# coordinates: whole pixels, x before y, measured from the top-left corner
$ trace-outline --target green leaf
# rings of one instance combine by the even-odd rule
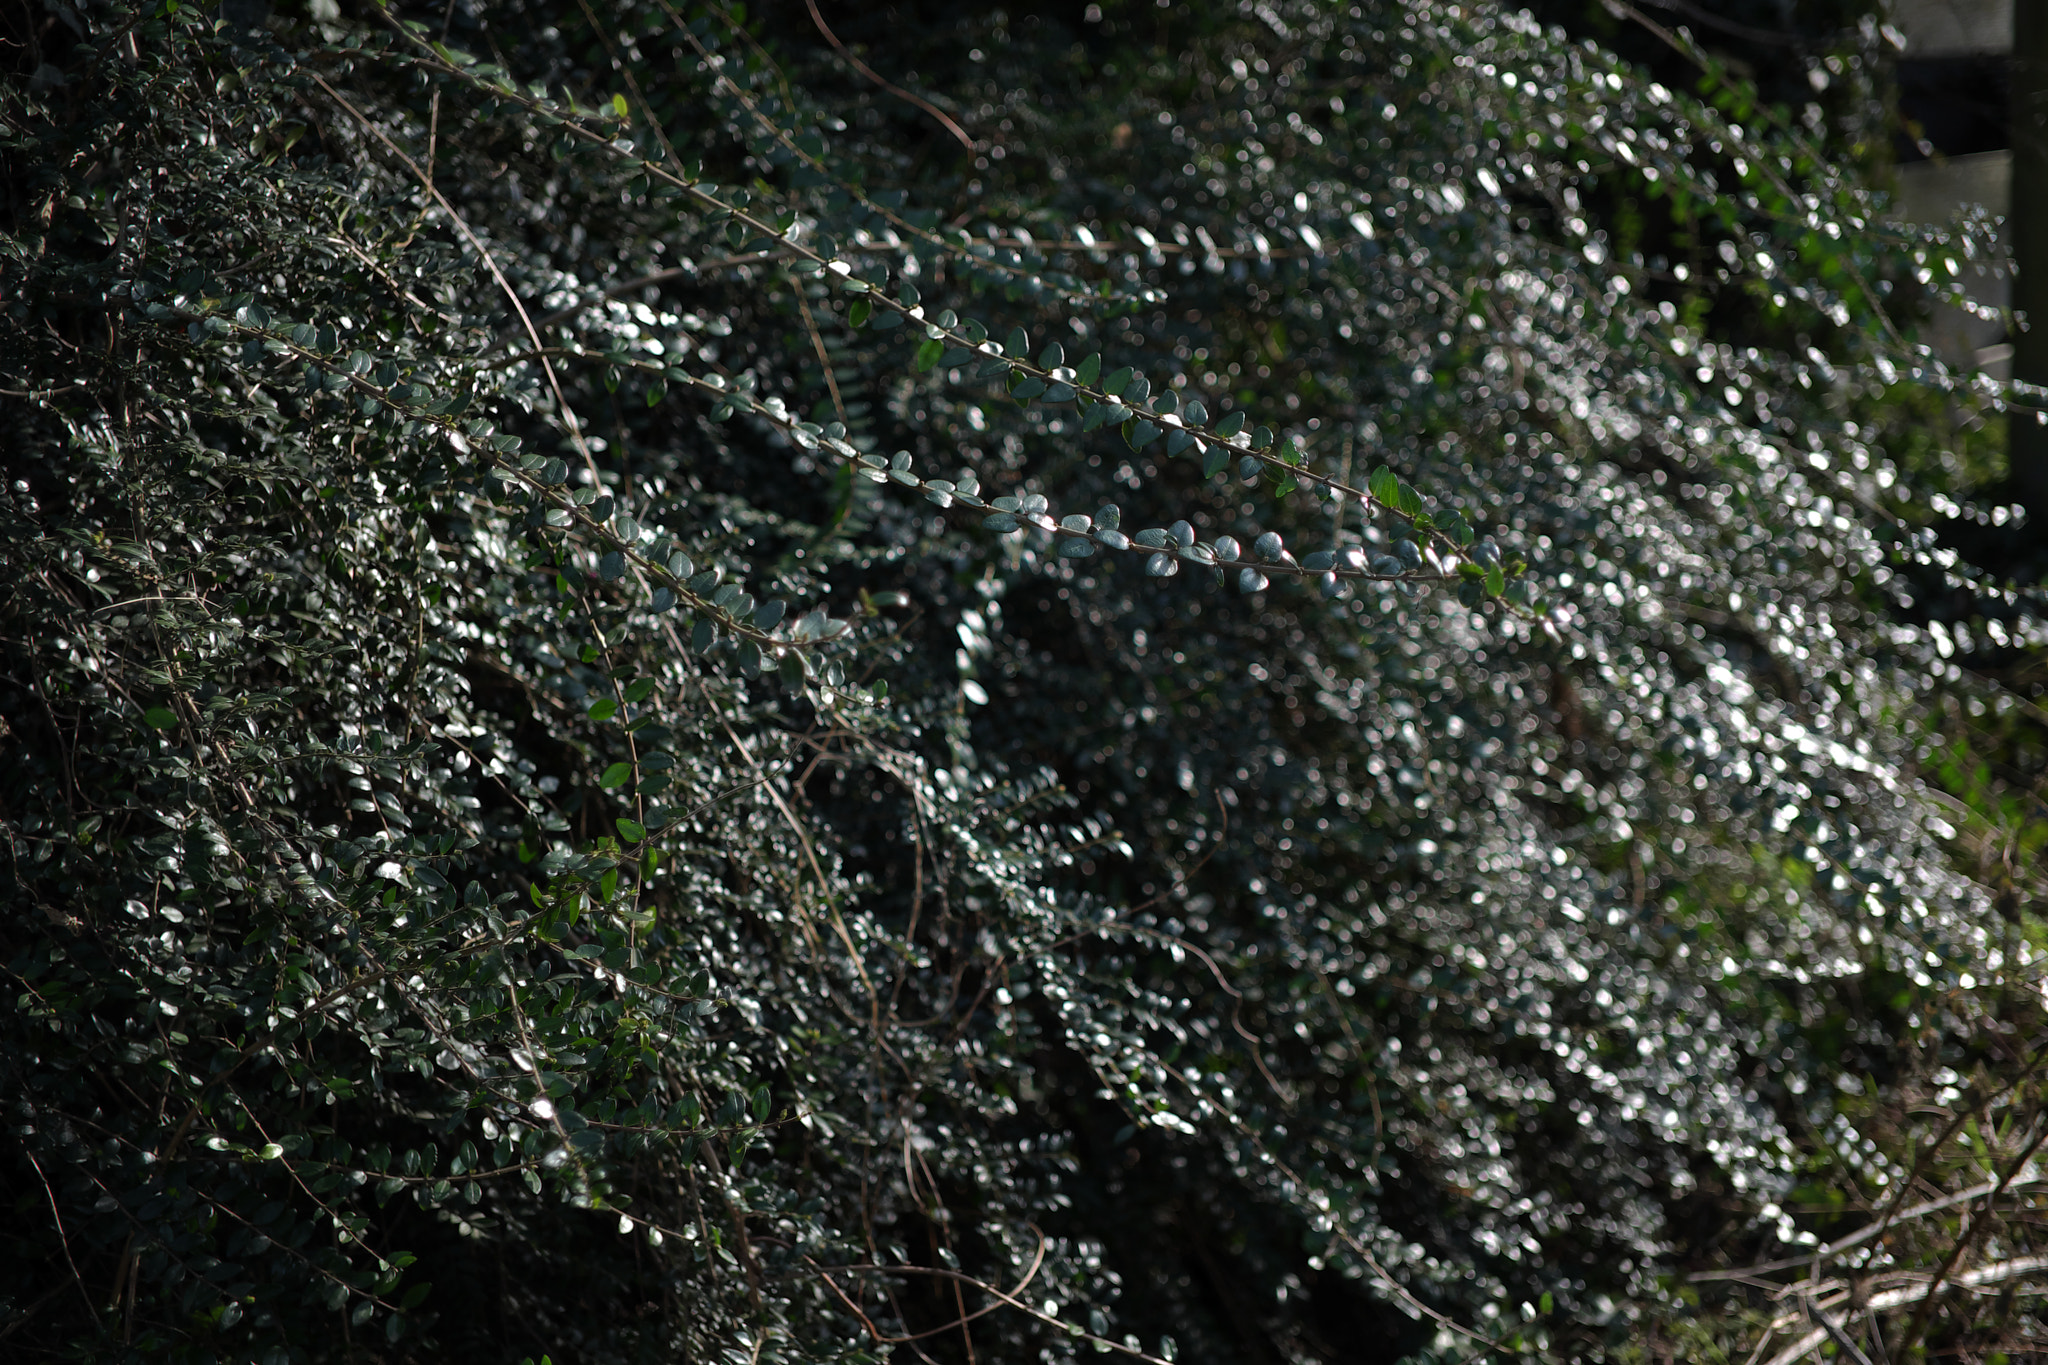
[[[1099,354],[1092,354],[1082,361],[1076,371],[1076,380],[1080,385],[1092,387],[1096,385],[1101,373],[1102,358]]]
[[[591,705],[587,710],[586,715],[590,720],[601,722],[608,719],[618,712],[618,703],[612,699],[606,698]]]
[[[1106,394],[1114,396],[1120,394],[1134,376],[1134,371],[1129,365],[1118,369],[1102,380],[1099,387]]]
[[[943,341],[936,339],[927,339],[918,347],[913,360],[913,369],[919,373],[928,372],[937,364],[946,349]]]
[[[168,708],[160,706],[149,708],[143,715],[144,723],[155,729],[167,729],[175,727],[178,723],[178,716]]]
[[[643,678],[632,683],[624,692],[624,700],[630,704],[637,704],[653,693],[657,685],[654,679]]]
[[[633,775],[633,766],[626,762],[619,762],[611,765],[605,770],[600,778],[600,786],[607,789],[620,787],[630,781]]]
[[[1385,465],[1381,465],[1373,470],[1368,482],[1368,491],[1375,500],[1385,506],[1394,507],[1398,496],[1399,480],[1392,470]]]
[[[849,309],[848,318],[851,327],[860,328],[867,324],[873,311],[873,303],[871,297],[864,295],[855,299]]]
[[[621,839],[629,843],[638,843],[646,838],[646,829],[642,824],[627,818],[621,817],[614,820],[615,827]]]

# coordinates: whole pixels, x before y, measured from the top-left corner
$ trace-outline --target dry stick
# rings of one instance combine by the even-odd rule
[[[1914,1181],[1937,1153],[1967,1121],[1972,1111],[1967,1109],[1956,1115],[1937,1138],[1917,1155],[1913,1168],[1901,1182],[1888,1210],[1877,1226],[1880,1232],[1895,1218]],[[2048,1059],[2048,1037],[2038,1037],[2030,1045],[2033,1058],[2021,1073],[2004,1084],[1983,1101],[1986,1105],[2023,1085]]]
[[[806,1261],[833,1292],[861,1322],[875,1341],[886,1342],[890,1340],[855,1301],[845,1293],[827,1271],[817,1267],[810,1257],[804,1257]]]
[[[353,256],[376,276],[386,287],[424,313],[431,314],[451,324],[458,322],[458,318],[429,305],[391,276],[379,262],[338,232],[328,240]]]
[[[1255,1066],[1282,1103],[1291,1107],[1294,1101],[1267,1066],[1262,1054],[1262,1039],[1243,1024],[1241,1014],[1245,996],[1233,987],[1212,956],[1198,945],[1182,937],[1164,934],[1141,926],[1129,925],[1110,925],[1097,932],[1122,931],[1136,935],[1160,938],[1191,953],[1203,962],[1220,988],[1234,1000],[1230,1023],[1233,1029],[1248,1044]],[[1091,935],[1075,935],[1061,942],[1075,942]],[[1136,909],[1152,902],[1143,902]]]
[[[969,1323],[969,1318],[964,1301],[964,1291],[959,1281],[954,1281],[953,1288],[957,1311],[960,1315],[958,1325],[969,1365],[977,1365],[977,1361]]]
[[[134,1252],[135,1234],[131,1233],[126,1240],[117,1265],[116,1275],[110,1298],[110,1312],[119,1310],[127,1285],[127,1280],[131,1270],[139,1261]],[[129,1338],[124,1331],[124,1345]]]
[[[939,121],[970,154],[979,150],[978,144],[953,119],[928,101],[891,83],[877,74],[843,44],[827,25],[819,10],[815,0],[806,0],[806,5],[816,27],[831,45],[857,70],[880,87],[923,110]]]
[[[584,460],[594,482],[599,478],[594,458],[583,438],[579,425],[558,380],[539,333],[523,303],[490,252],[425,172],[375,124],[319,75],[315,74],[311,79],[400,160],[447,215],[457,230],[475,251],[519,317],[552,390],[571,439]]]
[[[843,427],[847,422],[847,413],[822,336],[817,326],[805,295],[803,284],[799,281],[794,291],[804,324],[821,365],[821,370],[839,421]]]
[[[1034,1319],[1091,1342],[1099,1351],[1120,1353],[1151,1365],[1173,1365],[1169,1361],[1108,1338],[1077,1330],[1076,1325],[1039,1309],[992,1284],[965,1273],[934,1267],[867,1265],[834,1267],[847,1274],[917,1275],[948,1279],[980,1289]],[[942,1330],[948,1330],[955,1324],[948,1324]]]
[[[1937,1291],[1953,1272],[1977,1237],[1978,1228],[1990,1220],[1994,1203],[2048,1137],[2048,1122],[2043,1122],[2032,1139],[2012,1163],[1993,1191],[1986,1195],[1982,1220],[1975,1219],[1959,1234],[1956,1245],[1937,1271],[1900,1340],[1899,1353],[1903,1356],[1910,1355],[1925,1329],[1937,1297]]]
[[[890,1336],[883,1334],[853,1302],[831,1277],[831,1273],[806,1255],[804,1260],[861,1319],[878,1343],[899,1344],[944,1334],[958,1327],[964,1329],[967,1323],[993,1312],[1003,1305],[999,1303],[989,1304],[970,1313],[966,1312],[956,1321],[905,1336]],[[1019,1283],[1008,1293],[1013,1297],[1022,1293],[1034,1279],[1042,1264],[1047,1244],[1045,1234],[1035,1226],[1031,1229],[1038,1234],[1039,1243],[1031,1263]],[[841,1267],[849,1273],[872,1271],[891,1273],[896,1267]],[[963,1281],[956,1278],[954,1282],[957,1294]],[[967,1284],[977,1283],[969,1278]]]
[[[1736,1269],[1695,1271],[1686,1277],[1693,1282],[1721,1280],[1748,1280],[1775,1272],[1806,1265],[1815,1259],[1829,1259],[1881,1234],[1893,1225],[1922,1217],[1987,1194],[1998,1188],[1998,1182],[1992,1181],[1902,1210],[1891,1213],[1881,1220],[1822,1247],[1813,1255],[1762,1263]],[[2044,1183],[2044,1176],[2028,1180],[2016,1180],[2011,1188]]]
[[[1922,1217],[2003,1187],[1996,1181],[1900,1210],[1915,1181],[1931,1159],[1969,1119],[1972,1109],[1958,1114],[1937,1137],[1920,1151],[1910,1172],[1901,1180],[1885,1212],[1876,1222],[1818,1250],[1814,1255],[1758,1264],[1727,1271],[1702,1271],[1687,1277],[1694,1281],[1721,1279],[1741,1280],[1830,1258],[1854,1246],[1882,1235],[1896,1222]],[[2020,1074],[2001,1085],[1985,1102],[1992,1100],[2023,1084],[2048,1057],[2048,1039],[2036,1039],[2030,1046],[2034,1058]],[[1769,1336],[1756,1347],[1759,1356]],[[2019,1183],[2041,1183],[2037,1180]]]
[[[37,1174],[44,1188],[56,1225],[65,1259],[80,1293],[85,1302],[97,1330],[102,1327],[99,1314],[73,1258],[54,1192],[35,1155],[24,1146],[23,1154]]]
[[[1848,1356],[1858,1365],[1872,1365],[1871,1361],[1844,1329],[1830,1314],[1809,1299],[1806,1311],[1819,1322],[1827,1333]]]
[[[841,915],[804,828],[758,761],[733,729],[722,713],[718,712],[721,727],[749,765],[764,778],[762,784],[772,802],[796,836],[818,886],[820,895],[836,933],[849,954],[850,961],[870,999],[870,1024],[879,1039],[882,1031],[879,1015],[879,996]]]
[[[1995,1264],[1956,1276],[1955,1284],[1970,1289],[1980,1289],[2048,1269],[2048,1256],[2029,1256]],[[1923,1283],[1871,1296],[1868,1307],[1872,1313],[1901,1307],[1917,1302],[1926,1296],[1929,1287]],[[1798,1339],[1770,1359],[1769,1365],[1792,1365],[1829,1339],[1825,1328],[1818,1328]],[[1765,1343],[1771,1334],[1781,1329],[1784,1324],[1773,1324],[1766,1332]],[[1761,1342],[1751,1359],[1761,1355],[1764,1346]]]

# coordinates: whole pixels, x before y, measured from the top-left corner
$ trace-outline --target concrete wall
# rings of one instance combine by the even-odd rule
[[[1904,62],[1943,62],[2008,56],[2012,52],[2014,0],[1892,0],[1889,20],[1905,39]],[[1933,155],[1898,167],[1897,216],[1910,222],[1945,223],[1972,203],[2002,217],[2010,212],[2013,158],[2010,149],[1959,155]],[[1981,369],[2002,378],[2009,377],[2012,348],[2002,322],[1981,319],[1962,309],[1939,305],[1928,321],[1924,337],[1951,366]],[[1983,305],[2004,310],[2012,304],[2011,278],[1992,275],[1982,263],[1966,264],[1963,282],[1971,298]],[[2017,0],[2024,4],[2048,4],[2048,0]]]
[[[1909,59],[2010,52],[2012,40],[2014,0],[1895,0],[1889,7],[1891,23],[1907,38],[1906,54]],[[2038,3],[2042,0],[2022,0],[2026,3]]]

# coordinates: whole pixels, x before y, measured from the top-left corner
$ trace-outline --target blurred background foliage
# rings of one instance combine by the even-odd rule
[[[2040,1140],[2043,549],[2004,445],[2042,396],[1951,362],[1920,339],[1971,270],[2009,260],[1991,219],[1899,223],[1885,195],[1900,136],[1896,43],[1870,6],[1294,3],[1049,5],[257,4],[6,8],[3,601],[7,1182],[0,1335],[25,1357],[109,1360],[1167,1360],[2025,1358],[2038,1337]]]

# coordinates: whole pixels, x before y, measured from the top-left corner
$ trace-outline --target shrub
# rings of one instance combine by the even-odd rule
[[[902,64],[975,42],[967,73],[909,102],[795,12],[506,4],[431,10],[57,9],[7,88],[4,692],[11,1222],[6,1327],[37,1350],[99,1358],[872,1360],[899,1346],[950,1357],[1312,1358],[1516,1348],[1599,1355],[1717,1244],[1767,1250],[1824,1125],[1926,1073],[1912,1030],[1941,1012],[1952,1037],[2030,1014],[2027,945],[1949,863],[1899,721],[1946,665],[1899,605],[1941,563],[1888,512],[1911,494],[1849,414],[1868,388],[1945,379],[1885,318],[1887,285],[1925,251],[1762,111],[1718,110],[1503,9],[1278,3],[1196,16],[1116,9],[1099,31],[990,14],[897,35]],[[1597,183],[1693,233],[1710,283],[1638,260],[1583,208]],[[1772,346],[1717,342],[1704,290],[1749,302]],[[1895,1177],[1830,1176],[1866,1205]]]

